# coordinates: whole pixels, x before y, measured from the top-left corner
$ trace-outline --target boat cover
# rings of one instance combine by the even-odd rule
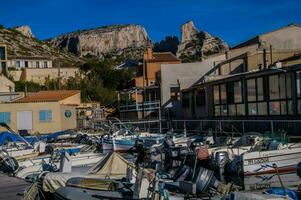
[[[134,168],[135,166],[131,163],[122,157],[120,154],[116,153],[112,153],[105,164],[97,169],[96,170],[94,166],[93,168],[93,174],[86,174],[64,173],[48,173],[45,177],[43,181],[43,189],[44,191],[54,193],[56,189],[60,187],[64,187],[67,181],[71,178],[79,177],[84,178],[99,178],[106,179],[104,178],[116,179],[120,179],[124,177],[126,177],[128,168]]]
[[[0,133],[0,145],[3,145],[8,142],[20,142],[22,141],[21,138],[20,138],[16,135],[8,131],[4,131]]]

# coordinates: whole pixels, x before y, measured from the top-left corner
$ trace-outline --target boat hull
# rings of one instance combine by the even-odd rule
[[[297,164],[300,162],[301,158],[301,149],[300,147],[298,148],[290,148],[278,150],[267,151],[259,152],[260,151],[247,153],[243,155],[243,164],[244,174],[245,176],[254,175],[266,174],[277,173],[277,171],[280,173],[295,173],[297,169]]]
[[[135,143],[135,140],[113,140],[113,150],[116,152],[125,152],[129,150],[133,147],[134,147]]]

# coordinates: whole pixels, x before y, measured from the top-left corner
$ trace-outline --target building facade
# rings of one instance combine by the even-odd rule
[[[76,118],[77,114],[76,111],[76,107],[80,105],[80,91],[74,90],[62,90],[58,91],[42,91],[9,103],[0,103],[0,122],[3,122],[7,124],[14,130],[20,132],[32,134],[38,133],[42,134],[47,133],[51,133],[70,129],[74,129],[77,127]]]
[[[301,27],[293,24],[275,31],[257,36],[233,48],[226,53],[227,59],[215,66],[212,66],[211,72],[201,77],[199,81],[191,87],[181,91],[182,113],[182,117],[188,119],[225,120],[241,120],[244,122],[235,127],[241,131],[243,124],[249,122],[243,128],[253,131],[266,130],[284,130],[295,135],[299,127],[294,124],[292,120],[296,120],[300,119],[301,106],[300,97],[300,81],[301,57]],[[281,120],[276,124],[270,129],[266,122],[270,120]],[[259,120],[260,122],[253,123],[252,120]]]
[[[151,47],[148,47],[146,51],[141,65],[138,66],[137,71],[137,76],[132,80],[129,88],[119,93],[119,106],[120,118],[125,119],[136,119],[149,118],[156,117],[161,106],[160,97],[160,81],[157,77],[160,72],[162,64],[176,64],[181,62],[177,57],[170,52],[154,53]]]
[[[210,71],[211,68],[226,59],[226,54],[222,53],[215,55],[211,56],[201,62],[190,63],[168,64],[162,64],[158,79],[160,79],[161,101],[162,108],[163,112],[168,112],[168,115],[173,118],[181,118],[181,110],[180,91],[186,88],[190,87],[199,81],[199,78],[203,76]]]
[[[42,57],[10,57],[12,58],[8,58],[7,65],[8,70],[11,69],[16,69],[33,68],[37,68],[35,69],[44,68],[52,68],[53,66],[53,62],[50,58]]]

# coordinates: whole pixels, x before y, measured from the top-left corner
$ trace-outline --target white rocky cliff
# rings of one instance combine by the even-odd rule
[[[191,21],[190,21],[181,26],[181,30],[182,36],[180,45],[178,47],[177,56],[183,60],[185,62],[199,61],[208,56],[221,52],[225,51],[230,48],[229,47],[226,43],[221,40],[220,38],[212,36],[208,33],[204,31],[200,31],[195,27],[193,22]]]
[[[16,30],[22,33],[23,35],[27,37],[34,38],[34,36],[30,27],[31,26],[25,25],[21,26],[20,26],[13,28]]]
[[[99,57],[102,57],[103,55],[110,54],[118,55],[122,54],[126,51],[135,51],[140,48],[145,48],[149,40],[148,36],[144,28],[140,26],[136,25],[117,25],[111,26],[98,28],[89,30],[85,30],[61,35],[47,41],[52,46],[58,47],[62,49],[73,53],[79,56],[84,56],[91,55]]]

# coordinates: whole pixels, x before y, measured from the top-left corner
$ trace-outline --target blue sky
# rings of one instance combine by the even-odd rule
[[[301,24],[301,0],[197,0],[1,0],[0,15],[0,24],[9,27],[26,24],[31,26],[34,34],[40,39],[46,39],[67,32],[76,30],[96,27],[114,24],[138,24],[145,27],[150,37],[154,41],[159,41],[167,35],[175,35],[180,36],[180,25],[192,19],[199,30],[204,30],[212,34],[220,37],[231,45],[234,45],[258,34],[270,31],[293,22]]]

